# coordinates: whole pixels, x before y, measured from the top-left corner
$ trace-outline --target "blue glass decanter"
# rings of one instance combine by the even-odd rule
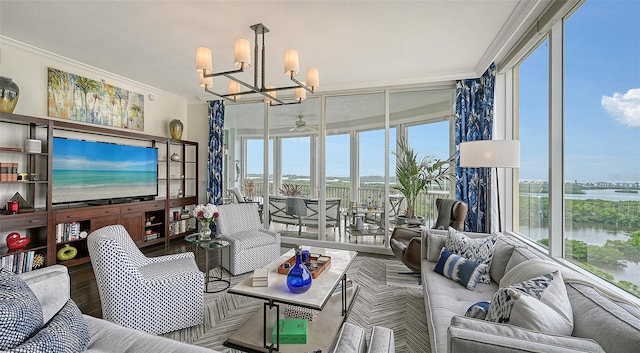
[[[299,245],[295,247],[295,264],[291,268],[288,273],[287,278],[287,285],[290,291],[297,294],[306,292],[310,288],[312,284],[312,276],[306,265],[302,262],[302,249]]]

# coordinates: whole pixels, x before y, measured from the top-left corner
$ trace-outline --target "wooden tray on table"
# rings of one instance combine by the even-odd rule
[[[315,263],[317,266],[314,268],[307,266],[314,280],[323,272],[330,267],[331,263],[331,257],[317,254],[310,254],[309,259],[309,263]],[[291,267],[295,264],[295,255],[286,261],[278,266],[278,273],[286,275],[289,271]],[[319,265],[318,261],[319,259],[327,261]],[[288,267],[285,267],[285,264],[288,264]]]

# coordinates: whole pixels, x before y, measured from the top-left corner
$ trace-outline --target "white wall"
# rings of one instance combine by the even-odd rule
[[[207,164],[208,158],[208,132],[209,128],[208,119],[208,105],[204,102],[201,104],[189,104],[187,107],[187,123],[191,128],[187,134],[182,138],[199,143],[198,174],[199,174],[198,197],[198,202],[203,204],[206,200]]]
[[[158,136],[169,137],[168,122],[175,118],[182,120],[186,134],[188,134],[187,109],[186,99],[172,94],[84,64],[9,39],[5,37],[0,37],[0,75],[10,77],[20,88],[20,98],[13,113],[43,118],[47,118],[47,68],[51,67],[98,81],[104,80],[108,84],[136,92],[145,95],[144,108],[144,131],[133,131]],[[149,100],[149,94],[156,96],[154,101]],[[3,134],[0,130],[0,139]]]
[[[54,53],[47,52],[0,36],[0,75],[11,78],[20,88],[20,97],[14,113],[23,115],[60,120],[66,119],[51,118],[47,116],[47,68],[51,67],[98,81],[104,80],[106,83],[145,95],[144,114],[144,131],[138,131],[114,128],[114,130],[134,132],[157,136],[170,137],[168,123],[173,119],[179,119],[183,122],[184,128],[183,139],[197,141],[201,143],[201,166],[205,166],[207,154],[202,152],[202,148],[206,151],[207,130],[198,123],[195,129],[189,129],[189,121],[203,122],[206,126],[206,105],[204,105],[204,114],[201,120],[199,111],[196,118],[190,120],[187,115],[187,103],[186,99],[141,83],[62,57]],[[0,146],[12,144],[15,136],[11,136],[11,129],[0,129]],[[200,195],[204,195],[204,184],[206,180],[206,168],[200,167],[201,185]],[[4,246],[7,232],[0,232],[0,246]],[[135,144],[139,144],[135,141],[123,142],[113,138],[113,142]],[[9,197],[1,197],[0,204],[4,204]],[[156,97],[153,102],[147,98],[151,93]],[[81,124],[90,126],[94,124],[77,122]],[[112,140],[102,136],[99,140]],[[69,135],[62,132],[58,135]]]

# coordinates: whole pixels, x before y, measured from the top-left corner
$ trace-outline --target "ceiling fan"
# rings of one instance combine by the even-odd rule
[[[290,129],[289,131],[304,132],[317,131],[319,126],[315,125],[307,125],[306,121],[303,120],[303,116],[299,114],[298,119],[300,119],[295,122],[296,126]]]

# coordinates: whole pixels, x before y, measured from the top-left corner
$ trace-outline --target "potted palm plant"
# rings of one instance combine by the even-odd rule
[[[417,218],[415,214],[416,210],[417,202],[420,192],[428,192],[433,183],[441,186],[443,182],[453,179],[454,155],[445,160],[438,159],[433,156],[426,156],[420,159],[414,149],[408,146],[406,140],[400,140],[398,144],[398,151],[392,151],[396,156],[396,185],[393,187],[405,196],[407,203],[407,208],[405,214],[406,219],[413,219]]]

